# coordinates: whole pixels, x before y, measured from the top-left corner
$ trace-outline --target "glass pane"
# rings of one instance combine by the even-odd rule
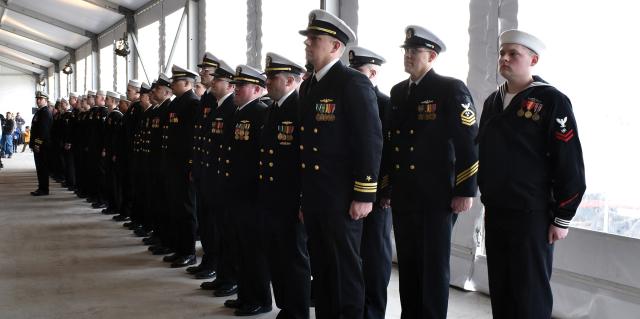
[[[169,58],[173,43],[176,38],[176,34],[178,30],[184,9],[183,7],[165,17],[165,32],[166,36],[165,55],[166,63]],[[187,68],[187,31],[186,18],[182,29],[177,39],[177,44],[174,53],[173,59],[171,63],[167,68],[169,74],[170,74],[170,70],[173,64]]]
[[[99,53],[100,55],[100,67],[99,71],[100,81],[100,87],[97,89],[104,90],[113,90],[114,82],[114,70],[113,72],[114,64],[113,59],[114,51],[113,44],[109,43],[108,45],[100,49]]]
[[[263,2],[262,11],[262,54],[261,65],[264,69],[264,62],[267,52],[273,52],[284,56],[304,66],[305,62],[304,41],[305,37],[301,36],[297,31],[304,29],[308,23],[308,15],[311,10],[320,8],[320,1],[316,0],[281,0],[275,1]],[[282,15],[284,11],[287,15]]]
[[[633,58],[610,58],[603,62],[597,54],[602,53],[603,45],[617,52],[637,52],[640,48],[638,41],[632,41],[640,27],[640,23],[633,2],[622,0],[610,0],[605,6],[598,2],[571,0],[566,1],[539,0],[535,1],[520,1],[518,18],[520,29],[531,32],[541,38],[547,47],[535,71],[544,79],[562,91],[571,99],[578,123],[585,161],[587,180],[587,191],[572,226],[640,238],[640,197],[632,183],[640,178],[640,170],[635,169],[640,152],[637,147],[630,146],[637,144],[636,102],[629,102],[625,93],[635,91],[637,87],[635,77],[640,71],[640,60]],[[572,18],[569,26],[559,28],[555,23],[540,23],[542,16],[545,21],[565,21],[569,14]],[[594,92],[611,92],[604,98],[594,96]],[[574,14],[579,6],[580,15]]]
[[[140,58],[138,61],[138,78],[147,81],[141,62],[144,62],[149,83],[158,77],[159,71],[159,21],[156,21],[138,30],[138,42],[139,46],[138,49]]]
[[[127,59],[126,57],[116,56],[116,65],[117,69],[116,78],[116,91],[122,93],[120,94],[125,94],[126,92],[127,80]]]
[[[247,47],[246,37],[247,29],[247,8],[246,1],[230,1],[215,0],[211,1],[207,1],[206,10],[206,50],[212,53],[217,57],[224,60],[233,68],[238,64],[245,64]]]
[[[69,93],[68,89],[69,85],[69,81],[71,80],[71,76],[74,74],[70,75],[65,74],[61,71],[59,76],[60,78],[60,91],[61,96],[66,97],[68,97]]]
[[[424,27],[435,33],[447,45],[447,50],[440,55],[434,64],[434,70],[440,74],[454,77],[466,82],[468,71],[468,60],[467,56],[469,43],[468,29],[469,25],[469,0],[446,1],[438,0],[396,0],[392,1],[380,0],[359,1],[358,45],[365,47],[383,56],[388,62],[383,65],[378,84],[381,91],[388,93],[393,85],[409,77],[404,71],[403,60],[403,54],[399,46],[404,42],[405,36],[404,30],[406,26],[412,24]]]
[[[85,84],[86,78],[86,71],[85,66],[86,60],[85,58],[81,58],[76,61],[76,70],[74,71],[76,75],[76,91],[83,95],[86,90]]]

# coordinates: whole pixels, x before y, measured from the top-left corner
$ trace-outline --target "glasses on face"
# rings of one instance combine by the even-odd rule
[[[430,51],[429,50],[422,48],[401,48],[401,52],[406,55],[413,56],[426,52]]]

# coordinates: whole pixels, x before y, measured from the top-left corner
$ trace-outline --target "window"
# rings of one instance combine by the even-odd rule
[[[55,75],[54,77],[55,72],[55,68],[53,66],[49,68],[48,73],[48,77],[46,85],[48,86],[47,91],[50,98],[49,100],[51,101],[55,101],[55,97],[56,99],[57,97],[55,93],[55,79],[54,81]]]
[[[438,57],[433,69],[440,74],[454,77],[466,82],[468,71],[468,60],[467,56],[469,43],[468,29],[469,25],[469,0],[452,1],[432,0],[417,1],[413,0],[397,0],[391,1],[377,0],[359,1],[358,44],[383,56],[387,61],[382,68],[378,85],[382,91],[388,93],[393,85],[408,78],[408,74],[404,72],[403,59],[403,53],[399,47],[404,41],[404,31],[405,27],[412,24],[421,26],[428,29],[437,35],[447,45],[447,50]]]
[[[161,6],[156,4],[135,16],[138,27],[137,37],[138,43],[138,73],[137,78],[149,83],[158,77],[160,71],[159,64],[159,57],[160,35],[159,30],[160,24],[159,20],[161,13]]]
[[[245,64],[247,60],[246,56],[247,48],[246,34],[247,32],[247,6],[246,1],[230,1],[215,0],[206,2],[206,50],[228,63],[233,68],[239,64]]]
[[[262,10],[262,55],[261,64],[264,68],[264,62],[267,52],[273,52],[282,55],[303,66],[305,65],[304,37],[299,34],[298,30],[305,29],[308,23],[308,15],[311,10],[320,8],[320,2],[316,0],[298,1],[300,0],[280,0],[282,1],[263,3]],[[286,11],[286,15],[282,14]]]
[[[61,96],[65,97],[69,97],[68,96],[70,92],[70,89],[72,86],[70,82],[72,81],[73,74],[68,75],[63,73],[62,70],[65,64],[63,63],[60,67],[59,77],[60,79],[60,92]]]
[[[114,82],[114,51],[113,44],[110,40],[106,46],[100,48],[99,52],[100,56],[100,68],[99,72],[100,80],[100,87],[97,89],[104,90],[113,90]]]
[[[613,0],[604,5],[598,2],[541,0],[537,1],[521,1],[518,15],[519,29],[530,32],[545,42],[547,48],[534,72],[565,93],[571,100],[578,123],[585,161],[587,180],[587,190],[572,226],[640,238],[640,198],[632,182],[640,180],[640,172],[636,167],[640,152],[637,147],[631,146],[637,144],[636,103],[630,101],[626,93],[637,89],[633,79],[640,70],[640,63],[637,59],[619,58],[614,53],[613,58],[602,59],[603,46],[612,46],[613,52],[636,52],[640,47],[637,41],[629,41],[640,27],[632,2],[621,0]],[[545,21],[564,21],[568,15],[572,16],[571,23],[558,27],[557,23],[540,23],[542,16]],[[579,5],[580,15],[573,14]]]
[[[86,90],[87,89],[85,84],[86,82],[86,70],[85,66],[86,62],[86,58],[82,57],[77,59],[75,66],[76,69],[74,71],[76,78],[76,91],[83,95]]]
[[[163,64],[170,61],[168,61],[174,40],[177,41],[177,45],[176,45],[173,58],[170,65],[166,66],[169,74],[173,64],[180,66],[184,68],[188,68],[187,61],[187,19],[185,18],[184,24],[180,33],[176,40],[176,34],[179,28],[181,19],[184,11],[183,7],[166,15],[165,20],[165,36],[166,40],[165,49],[165,57],[166,61],[163,61]]]
[[[127,57],[116,56],[116,86],[115,90],[123,94],[126,93],[127,81],[127,74],[128,70],[127,65]]]

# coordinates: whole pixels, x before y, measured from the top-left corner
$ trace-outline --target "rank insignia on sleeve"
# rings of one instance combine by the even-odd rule
[[[243,120],[236,124],[234,136],[235,140],[241,140],[248,141],[250,138],[250,129],[251,125],[250,121],[246,120]]]
[[[222,118],[216,118],[213,123],[212,128],[212,133],[215,134],[222,134],[223,132],[224,123]]]
[[[333,99],[327,99],[322,99],[315,105],[316,113],[315,119],[319,122],[330,122],[335,121],[335,114],[334,114],[336,106]]]
[[[291,141],[293,141],[293,137],[294,127],[293,122],[288,121],[284,121],[279,125],[277,127],[278,133],[277,138],[279,142],[280,145],[291,145]]]
[[[471,104],[470,102],[465,104],[461,104],[462,108],[463,106],[463,110],[461,113],[461,121],[463,125],[471,126],[476,123],[476,118],[475,114],[471,108]]]
[[[426,100],[419,103],[417,109],[417,119],[420,120],[435,120],[436,118],[437,103],[435,101],[431,100]]]
[[[566,124],[567,120],[566,116],[563,118],[556,118],[556,122],[560,125],[559,130],[555,132],[555,138],[565,143],[569,141],[573,138],[575,134],[573,129],[567,129]]]

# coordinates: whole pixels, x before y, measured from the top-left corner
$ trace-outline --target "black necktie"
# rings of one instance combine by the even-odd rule
[[[311,92],[311,90],[315,87],[318,82],[315,76],[315,73],[312,77],[308,87],[307,92]]]
[[[412,82],[409,88],[408,97],[409,101],[410,100],[415,98],[416,89],[417,85],[414,81],[413,84]]]

